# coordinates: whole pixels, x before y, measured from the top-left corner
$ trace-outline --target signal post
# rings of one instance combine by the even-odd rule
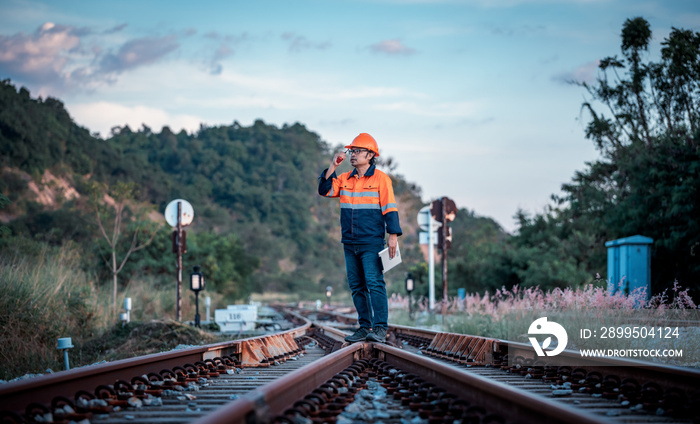
[[[436,200],[431,203],[431,216],[442,225],[438,232],[438,246],[442,253],[442,289],[443,293],[442,306],[442,310],[443,318],[446,312],[448,293],[447,264],[447,250],[451,248],[451,242],[452,238],[451,229],[448,224],[455,219],[457,211],[456,205],[454,201],[446,196]]]

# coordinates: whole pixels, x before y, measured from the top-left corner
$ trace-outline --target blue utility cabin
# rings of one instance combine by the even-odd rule
[[[648,300],[651,292],[651,247],[654,239],[636,234],[635,236],[628,237],[606,242],[607,252],[607,277],[609,294],[621,293],[628,295],[636,289],[645,289]]]

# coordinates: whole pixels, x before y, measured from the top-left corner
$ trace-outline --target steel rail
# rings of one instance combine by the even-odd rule
[[[583,392],[608,399],[617,398],[620,393],[624,393],[624,400],[634,405],[640,401],[653,412],[656,404],[662,410],[669,409],[669,414],[676,416],[692,413],[692,405],[700,399],[700,370],[688,367],[681,367],[638,360],[615,358],[583,358],[576,350],[566,350],[558,356],[539,358],[530,344],[513,342],[395,325],[390,325],[388,342],[396,346],[410,344],[424,355],[470,367],[472,372],[492,378],[492,373],[480,371],[487,368],[473,366],[495,367],[526,378],[540,379],[560,385],[567,381],[572,382],[577,393]],[[614,414],[620,411],[607,411]],[[625,407],[620,412],[625,414]]]
[[[188,364],[226,357],[236,357],[240,362],[239,367],[269,366],[274,361],[288,357],[299,348],[294,339],[307,334],[312,324],[308,319],[295,315],[297,319],[303,320],[303,324],[295,328],[271,335],[266,335],[165,352],[89,366],[7,383],[0,385],[0,413],[5,411],[23,415],[28,404],[35,403],[49,405],[56,396],[70,396],[82,390],[90,392],[100,385],[111,384],[118,380],[128,381],[132,378]]]
[[[582,357],[579,352],[568,348],[556,356],[539,358],[530,344],[483,337],[458,334],[398,325],[389,325],[389,341],[396,345],[402,340],[411,342],[415,347],[422,347],[422,352],[428,355],[450,360],[466,365],[505,365],[500,360],[507,359],[512,365],[516,356],[526,364],[543,363],[549,366],[568,366],[602,373],[603,376],[613,374],[621,379],[629,378],[637,380],[641,383],[652,382],[664,389],[680,389],[695,397],[699,397],[700,387],[700,369],[676,366],[626,358],[594,357]],[[323,314],[339,317],[345,322],[347,316],[324,310]]]
[[[511,421],[541,423],[571,423],[592,424],[609,423],[609,420],[585,411],[572,410],[553,400],[543,398],[514,388],[510,386],[445,365],[431,359],[382,344],[372,343],[355,343],[327,356],[272,383],[252,391],[234,402],[199,420],[194,424],[221,424],[255,422],[270,422],[273,417],[281,414],[306,395],[360,359],[379,358],[403,371],[409,372],[441,387],[458,396],[502,415]]]
[[[382,344],[374,344],[375,355],[404,371],[414,373],[429,381],[463,397],[472,402],[492,409],[512,421],[540,423],[574,423],[584,424],[605,423],[610,421],[586,411],[567,408],[558,402],[517,389],[511,386],[440,363],[431,359]]]
[[[273,416],[280,414],[298,400],[315,389],[362,357],[362,351],[367,349],[368,345],[364,343],[356,343],[328,355],[308,366],[297,370],[274,382],[252,391],[226,406],[210,414],[195,422],[195,424],[223,424],[253,422],[269,422]]]
[[[200,422],[242,422],[249,420],[264,422],[279,414],[302,397],[298,393],[309,393],[359,359],[378,358],[396,367],[442,386],[472,402],[495,406],[498,413],[508,417],[511,409],[519,422],[533,414],[529,422],[607,422],[604,417],[587,412],[564,407],[558,402],[525,392],[457,367],[446,365],[428,357],[446,359],[466,365],[485,365],[506,366],[506,355],[515,356],[528,367],[537,363],[557,367],[567,363],[553,361],[560,356],[564,361],[579,353],[568,349],[556,357],[538,358],[529,344],[394,325],[390,326],[388,344],[398,345],[411,339],[424,355],[417,355],[383,344],[359,343],[348,346],[343,340],[347,333],[322,321],[313,322],[298,313],[284,311],[298,320],[303,320],[303,325],[280,333],[155,354],[77,369],[6,384],[0,386],[0,413],[4,410],[19,413],[31,402],[49,404],[54,398],[122,380],[188,364],[225,357],[235,357],[242,367],[268,366],[278,359],[282,361],[296,345],[295,339],[303,336],[312,337],[333,353],[270,384],[247,393],[238,400],[203,418]],[[647,379],[665,388],[680,388],[693,395],[700,387],[700,371],[626,359],[604,358],[587,358],[585,366],[580,356],[574,356],[580,363],[579,367],[607,374],[613,372],[622,378]],[[543,418],[542,407],[557,411],[551,421]],[[499,393],[510,393],[506,401],[489,398]]]
[[[508,354],[510,361],[519,356],[531,364],[540,361],[552,366],[571,366],[575,368],[583,368],[604,373],[609,373],[614,369],[616,375],[622,378],[631,378],[652,381],[664,388],[678,388],[692,392],[697,391],[700,386],[700,369],[676,366],[626,358],[596,357],[582,357],[579,352],[571,349],[566,349],[557,356],[550,356],[543,358],[538,357],[530,344],[510,341],[434,331],[396,325],[391,325],[389,331],[400,337],[422,339],[425,344],[424,353],[446,359],[452,359],[465,364],[470,364],[465,360],[459,361],[459,358],[472,353],[465,341],[468,338],[476,339],[493,340],[491,352],[483,352],[483,359],[490,365],[497,365],[492,362],[497,358],[504,358]],[[476,365],[483,365],[486,363],[472,363]]]

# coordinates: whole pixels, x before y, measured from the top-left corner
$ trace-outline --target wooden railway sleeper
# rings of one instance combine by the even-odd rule
[[[445,357],[451,348],[460,341],[460,336],[456,334],[450,333],[445,333],[444,337],[442,337],[441,342],[436,344],[432,352],[435,356],[440,357]]]
[[[451,354],[451,359],[456,362],[460,362],[465,363],[467,359],[467,356],[469,352],[470,346],[472,344],[473,338],[470,336],[464,336],[460,345],[456,350],[452,356]]]
[[[451,333],[438,333],[428,347],[420,350],[424,353],[431,356],[449,360],[462,364],[484,366],[493,364],[493,352],[496,340],[482,337],[474,336],[459,335]]]
[[[261,337],[243,341],[239,345],[241,349],[241,367],[267,367],[276,363],[282,362],[304,351],[297,344],[293,337],[289,333],[282,335],[274,335]]]

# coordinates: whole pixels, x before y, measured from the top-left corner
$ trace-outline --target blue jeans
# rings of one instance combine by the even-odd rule
[[[383,244],[365,245],[358,245],[344,244],[344,249],[347,277],[352,296],[353,302],[358,314],[358,322],[360,327],[373,328],[381,327],[388,328],[388,302],[385,282],[383,277],[381,260],[377,253],[384,248]]]

